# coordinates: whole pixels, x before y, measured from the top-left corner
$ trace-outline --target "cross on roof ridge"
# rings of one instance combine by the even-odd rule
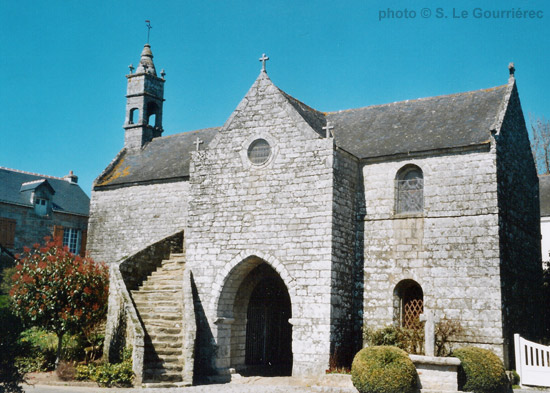
[[[321,128],[326,131],[326,138],[330,138],[328,137],[333,136],[333,134],[331,130],[335,128],[334,127],[328,120],[325,126]]]
[[[265,53],[263,53],[261,58],[258,60],[262,62],[262,72],[266,72],[266,61],[269,60],[269,56],[268,58]]]

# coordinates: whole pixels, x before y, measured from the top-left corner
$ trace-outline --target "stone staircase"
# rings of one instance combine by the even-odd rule
[[[154,271],[140,286],[137,290],[130,291],[145,331],[145,338],[143,383],[145,387],[176,387],[186,385],[183,381],[182,374],[184,363],[183,353],[183,275],[185,263],[185,254],[171,254],[170,260],[163,260],[161,266]]]

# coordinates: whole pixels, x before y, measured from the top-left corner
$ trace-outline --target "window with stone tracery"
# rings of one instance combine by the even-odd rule
[[[408,165],[399,170],[396,177],[396,206],[395,210],[396,214],[417,213],[422,213],[424,206],[423,190],[424,186],[423,175],[422,171],[419,167],[412,165]]]

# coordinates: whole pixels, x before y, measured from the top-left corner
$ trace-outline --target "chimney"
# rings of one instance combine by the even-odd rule
[[[68,175],[66,175],[62,178],[66,181],[72,184],[77,184],[78,182],[78,177],[75,175],[74,174],[72,170],[71,170]]]

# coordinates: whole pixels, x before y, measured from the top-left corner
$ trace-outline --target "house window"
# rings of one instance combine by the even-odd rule
[[[0,218],[0,244],[6,248],[13,249],[14,247],[16,221],[11,219],[5,218]]]
[[[402,280],[396,287],[394,291],[394,319],[397,325],[404,328],[415,329],[420,328],[420,314],[422,314],[424,306],[423,291],[420,285],[413,280]]]
[[[396,180],[396,214],[419,213],[423,211],[424,204],[423,191],[423,175],[422,171],[419,167],[412,165],[403,168],[397,173]]]
[[[35,198],[35,212],[37,215],[44,216],[48,214],[48,200],[47,200],[43,198]]]
[[[80,250],[81,240],[81,231],[77,229],[71,228],[64,228],[63,235],[63,246],[68,246],[70,252],[74,254],[79,254]]]

